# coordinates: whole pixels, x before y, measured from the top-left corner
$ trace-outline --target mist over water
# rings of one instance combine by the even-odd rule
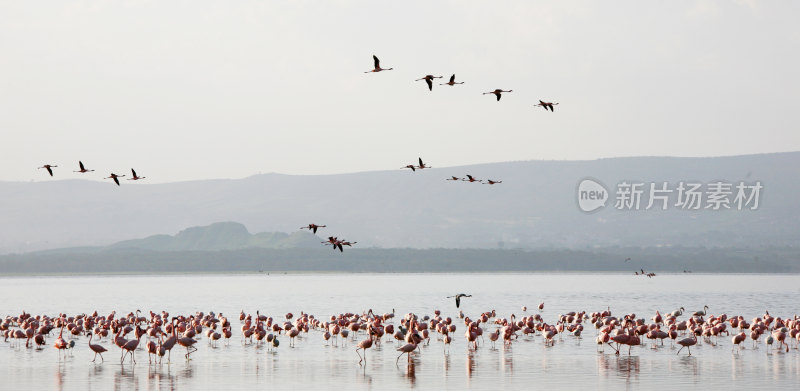
[[[234,334],[228,346],[210,347],[202,335],[190,362],[184,360],[181,346],[175,347],[171,364],[149,365],[142,343],[136,354],[137,364],[119,364],[120,350],[107,339],[100,342],[108,349],[103,364],[90,363],[93,355],[82,336],[67,359],[59,362],[56,349],[51,347],[58,331],[53,331],[44,350],[0,343],[0,374],[5,389],[160,389],[269,387],[311,389],[330,386],[359,390],[456,388],[485,389],[492,387],[520,389],[532,386],[568,388],[616,388],[627,386],[670,390],[681,386],[794,387],[800,379],[800,355],[793,342],[788,353],[768,348],[762,341],[755,350],[748,337],[740,354],[732,354],[730,337],[720,337],[715,346],[700,341],[690,357],[669,345],[652,349],[648,340],[617,357],[607,345],[604,353],[598,352],[593,327],[587,324],[581,339],[566,334],[551,347],[546,347],[541,336],[519,338],[508,348],[481,341],[477,352],[469,352],[454,302],[444,297],[462,292],[474,295],[463,299],[461,310],[474,319],[479,313],[494,309],[499,317],[532,315],[539,302],[544,302],[543,320],[554,325],[558,315],[571,311],[600,311],[609,308],[616,317],[631,313],[648,321],[658,309],[662,314],[685,306],[687,314],[709,305],[709,314],[743,315],[747,321],[768,311],[774,316],[787,317],[798,313],[797,275],[748,275],[660,274],[654,278],[615,274],[274,274],[216,275],[21,277],[0,278],[0,316],[17,315],[23,312],[51,315],[117,311],[118,316],[140,308],[143,312],[167,310],[171,316],[199,311],[221,313],[231,319]],[[320,319],[346,312],[360,313],[372,309],[379,314],[396,310],[395,326],[403,314],[432,315],[435,308],[453,318],[457,328],[447,356],[435,335],[408,364],[404,355],[396,366],[396,341],[385,335],[381,344],[367,351],[367,364],[359,367],[355,344],[367,337],[362,331],[345,341],[327,345],[317,329],[301,335],[292,348],[286,336],[280,336],[281,346],[273,353],[264,346],[242,345],[238,312],[254,313],[257,309],[281,322],[287,312],[312,314]],[[486,324],[485,335],[496,328]]]

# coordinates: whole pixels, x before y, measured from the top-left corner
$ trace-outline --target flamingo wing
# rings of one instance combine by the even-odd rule
[[[501,98],[501,93],[499,92],[495,92],[495,94],[498,102]]]
[[[450,77],[449,81],[450,83],[454,83],[455,81],[455,74],[454,74]]]
[[[374,55],[373,54],[374,64],[375,69],[378,69],[379,67],[379,59]]]
[[[79,161],[79,166],[81,171],[84,171],[85,169],[83,164],[82,161]]]
[[[113,179],[115,183],[119,186],[120,184],[118,179],[117,176],[114,176]]]
[[[137,178],[137,175],[134,169],[132,167],[131,171],[134,178]]]
[[[53,172],[50,166],[45,166],[45,167],[47,170],[50,176],[53,176]]]
[[[457,307],[458,308],[460,308],[460,297],[458,294],[455,299]]]
[[[425,80],[428,86],[430,91],[432,91],[432,86],[433,84],[431,79],[430,78],[426,78]]]

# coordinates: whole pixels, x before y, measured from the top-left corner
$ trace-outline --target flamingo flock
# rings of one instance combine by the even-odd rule
[[[289,348],[295,347],[299,340],[344,348],[354,346],[359,365],[366,365],[368,350],[395,343],[396,365],[404,354],[410,363],[414,356],[422,360],[423,352],[432,342],[441,343],[442,354],[447,355],[459,327],[464,327],[464,342],[468,352],[483,348],[487,337],[493,350],[499,342],[505,348],[518,344],[530,345],[539,339],[545,347],[553,347],[567,337],[579,343],[587,327],[595,328],[595,340],[599,353],[610,347],[617,356],[623,352],[629,355],[649,342],[649,348],[658,351],[668,339],[676,354],[692,355],[692,348],[702,344],[714,348],[724,345],[724,338],[730,337],[732,354],[739,355],[749,335],[754,350],[763,342],[768,353],[797,351],[800,344],[800,314],[783,318],[771,316],[767,310],[763,316],[747,320],[741,315],[710,315],[707,307],[682,319],[684,308],[662,314],[659,310],[648,321],[634,314],[612,315],[610,309],[594,312],[580,311],[566,312],[547,322],[539,313],[517,318],[515,314],[501,318],[494,309],[457,319],[445,316],[437,309],[430,315],[405,314],[395,325],[395,312],[389,312],[378,315],[371,310],[360,313],[348,312],[318,317],[304,312],[270,316],[261,313],[247,314],[243,311],[238,316],[240,336],[235,338],[243,347],[264,345],[270,353],[280,346],[280,339],[288,340]],[[226,346],[232,342],[234,326],[231,319],[221,314],[199,312],[183,315],[170,315],[167,311],[143,313],[139,310],[123,315],[112,312],[103,316],[97,313],[53,316],[24,313],[16,316],[6,316],[0,323],[5,342],[18,349],[24,348],[44,349],[53,332],[59,332],[51,346],[57,350],[59,361],[68,359],[76,348],[93,353],[91,362],[96,362],[98,354],[103,364],[105,356],[114,345],[120,349],[120,364],[137,365],[136,352],[147,353],[150,366],[171,361],[171,351],[179,345],[187,362],[198,349],[197,345],[204,339],[213,347],[221,340]],[[449,297],[458,300],[471,295],[459,294]],[[78,341],[83,337],[89,337],[85,344]]]
[[[72,172],[83,174],[96,171],[93,169],[87,169],[82,161],[79,161],[79,169]],[[37,169],[46,169],[49,175],[53,178],[54,174],[52,168],[58,167],[58,165],[45,164]],[[112,179],[118,187],[120,185],[119,178],[127,176],[125,175],[118,175],[114,173],[110,173],[110,177],[106,177],[103,179]],[[127,180],[133,180],[135,181],[147,178],[143,176],[138,176],[135,170],[131,168],[132,177]]]

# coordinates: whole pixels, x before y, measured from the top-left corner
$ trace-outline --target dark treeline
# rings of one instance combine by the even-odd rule
[[[346,249],[344,253],[334,252],[330,248],[308,249],[266,249],[258,248],[227,251],[190,251],[160,252],[129,249],[112,250],[97,252],[78,252],[74,251],[0,255],[0,274],[46,274],[198,272],[268,272],[291,271],[352,272],[502,272],[525,271],[598,271],[633,272],[643,269],[647,272],[683,272],[740,273],[800,273],[800,249],[792,247],[775,247],[760,249],[702,248],[622,248],[614,247],[588,250],[569,250],[565,249],[525,251],[521,250],[443,249]]]

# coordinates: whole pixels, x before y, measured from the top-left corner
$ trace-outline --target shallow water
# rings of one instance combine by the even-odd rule
[[[522,315],[521,306],[535,307],[544,301],[543,320],[554,324],[559,314],[571,311],[601,311],[609,307],[614,315],[633,313],[648,320],[659,309],[663,314],[684,306],[689,313],[708,305],[710,314],[741,314],[748,320],[769,310],[771,315],[784,317],[800,313],[800,288],[798,275],[751,275],[665,274],[652,278],[615,274],[291,274],[130,276],[0,277],[0,317],[20,314],[23,310],[35,314],[117,313],[167,310],[171,315],[213,311],[231,317],[234,335],[228,346],[210,347],[204,337],[196,344],[199,350],[186,362],[178,345],[171,364],[149,365],[144,350],[136,351],[137,364],[119,364],[120,350],[108,340],[101,342],[108,350],[103,364],[90,363],[93,354],[86,345],[86,338],[76,339],[76,347],[65,360],[59,360],[51,337],[42,351],[0,342],[0,389],[108,390],[206,389],[274,386],[283,389],[346,388],[352,390],[488,388],[521,389],[532,386],[562,388],[622,388],[674,389],[681,386],[781,388],[794,389],[800,382],[800,355],[794,344],[788,353],[766,348],[762,341],[756,350],[748,338],[743,351],[734,355],[729,337],[720,338],[716,346],[702,342],[692,349],[692,357],[670,346],[651,348],[648,340],[617,357],[610,348],[598,353],[591,325],[579,339],[567,334],[552,347],[546,347],[541,336],[521,338],[510,347],[493,349],[488,339],[474,352],[468,351],[461,321],[447,356],[436,338],[408,363],[404,355],[396,366],[395,342],[385,336],[382,344],[367,351],[367,365],[359,366],[354,344],[367,337],[363,334],[328,346],[318,331],[301,334],[293,348],[284,336],[277,351],[241,343],[238,312],[267,314],[281,320],[286,312],[313,314],[322,319],[345,312],[390,312],[429,315],[441,308],[444,316],[459,317],[453,301],[444,297],[462,292],[474,295],[462,300],[462,309],[469,317],[494,308],[499,316]]]

